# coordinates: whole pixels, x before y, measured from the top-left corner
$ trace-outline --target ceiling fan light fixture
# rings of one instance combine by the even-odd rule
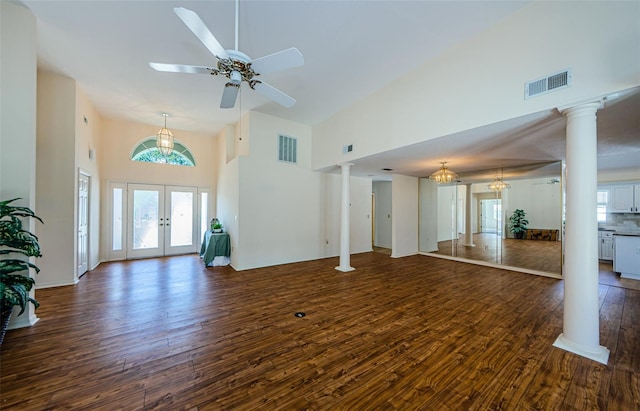
[[[498,192],[507,189],[511,188],[510,184],[506,183],[501,179],[497,177],[494,181],[487,185],[487,186],[490,190]]]
[[[458,178],[458,175],[454,172],[446,167],[446,162],[441,162],[441,168],[429,176],[429,180],[435,182],[439,184],[446,184],[450,183],[454,181]]]
[[[164,119],[164,127],[160,129],[156,136],[156,146],[165,157],[170,155],[172,153],[174,146],[174,137],[171,131],[166,126],[166,119],[169,115],[167,113],[163,113]]]
[[[235,70],[234,70],[229,74],[230,83],[236,85],[240,85],[240,84],[242,80],[242,75],[239,71]]]

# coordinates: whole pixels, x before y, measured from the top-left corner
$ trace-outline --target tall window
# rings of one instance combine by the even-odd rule
[[[187,147],[177,141],[174,140],[174,147],[173,151],[170,155],[165,157],[156,146],[156,137],[154,136],[146,139],[137,145],[133,150],[131,154],[131,159],[134,161],[158,163],[186,166],[195,166],[195,161],[193,156]]]
[[[597,222],[607,222],[607,208],[609,197],[609,189],[598,189],[597,194]]]

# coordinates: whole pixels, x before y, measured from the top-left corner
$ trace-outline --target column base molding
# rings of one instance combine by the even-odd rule
[[[26,315],[26,310],[24,314],[20,316],[15,315],[15,312],[12,316],[11,321],[7,329],[8,330],[18,329],[21,328],[30,327],[34,325],[38,322],[40,318],[35,316]]]
[[[337,270],[343,272],[348,272],[353,271],[356,269],[350,266],[345,267],[339,266],[334,268]]]
[[[610,352],[606,347],[599,345],[596,347],[589,347],[569,341],[562,332],[557,338],[553,345],[553,346],[593,360],[606,365],[607,364]]]

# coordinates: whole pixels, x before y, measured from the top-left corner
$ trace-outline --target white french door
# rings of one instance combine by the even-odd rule
[[[197,210],[197,193],[195,187],[164,186],[137,184],[128,184],[127,258],[141,258],[190,253],[196,252],[197,236],[196,214]]]
[[[90,177],[86,174],[80,171],[78,181],[78,206],[77,225],[78,229],[77,236],[77,276],[79,277],[88,271],[88,234],[89,228],[88,224],[89,210],[89,195]]]

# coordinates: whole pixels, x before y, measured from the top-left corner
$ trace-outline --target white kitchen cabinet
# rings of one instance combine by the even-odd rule
[[[608,211],[616,213],[640,213],[640,184],[626,184],[624,185],[613,185],[610,187],[611,191],[610,192],[611,196],[609,204]]]
[[[612,231],[599,231],[598,240],[599,245],[598,250],[599,251],[598,258],[601,260],[612,261],[614,257],[614,240]]]
[[[640,236],[636,235],[634,236],[618,235],[614,236],[615,242],[614,271],[621,273],[621,278],[628,278],[640,280]]]

